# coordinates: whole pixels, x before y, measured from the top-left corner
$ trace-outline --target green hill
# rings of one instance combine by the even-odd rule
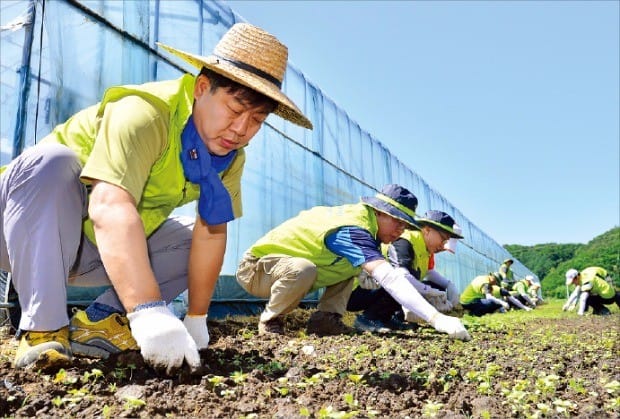
[[[550,243],[531,246],[513,245],[504,245],[506,249],[540,278],[544,295],[562,298],[566,297],[566,289],[564,280],[566,271],[571,268],[580,270],[589,266],[599,266],[604,268],[611,274],[616,286],[620,288],[620,227],[616,227],[596,237],[586,244],[562,244]]]

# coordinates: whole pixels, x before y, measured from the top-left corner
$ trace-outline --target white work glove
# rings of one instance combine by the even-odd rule
[[[375,290],[381,288],[381,285],[377,283],[377,281],[369,274],[364,270],[362,270],[360,274],[358,276],[358,282],[360,287],[364,289],[371,290]]]
[[[446,301],[447,301],[447,296],[445,291],[442,291],[429,286],[425,286],[427,287],[423,289],[419,292],[428,300],[429,297],[433,297],[440,298]]]
[[[471,338],[469,334],[465,328],[459,318],[447,316],[441,313],[437,313],[431,318],[429,322],[437,331],[441,332],[446,333],[452,338],[458,339],[466,341],[470,340]]]
[[[449,281],[446,291],[448,299],[452,304],[454,306],[458,305],[459,303],[460,295],[454,283],[450,282]]]
[[[165,369],[168,374],[172,374],[180,367],[185,359],[192,370],[199,369],[201,362],[196,344],[182,322],[165,306],[157,306],[143,309],[126,314],[130,324],[132,334],[140,348],[143,357],[146,363],[157,369]]]
[[[510,308],[510,307],[509,303],[500,300],[500,303],[505,310],[509,310]]]
[[[571,311],[575,308],[575,304],[570,301],[569,301],[565,303],[562,308],[563,311]]]
[[[183,323],[196,344],[198,350],[207,349],[210,339],[209,333],[207,325],[207,314],[201,315],[193,315],[187,314],[184,319]]]
[[[402,308],[404,315],[405,321],[412,323],[426,323],[426,321],[422,318],[417,315],[412,311],[403,306]]]
[[[445,294],[442,296],[437,296],[427,297],[425,296],[428,302],[437,309],[437,311],[444,313],[451,311],[453,308],[452,302],[448,301]]]

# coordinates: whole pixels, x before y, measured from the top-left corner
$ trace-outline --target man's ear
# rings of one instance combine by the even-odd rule
[[[208,77],[203,74],[201,74],[197,76],[197,77],[194,89],[194,98],[197,98],[205,94],[210,93],[211,85],[211,83]]]

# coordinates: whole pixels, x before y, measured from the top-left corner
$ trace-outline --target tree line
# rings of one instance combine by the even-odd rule
[[[573,243],[565,244],[549,243],[527,246],[512,244],[504,246],[512,255],[536,274],[541,281],[544,296],[562,298],[566,298],[565,273],[568,269],[573,268],[580,270],[590,266],[599,266],[607,270],[611,276],[616,287],[620,288],[620,227],[615,227],[596,237],[586,244]]]

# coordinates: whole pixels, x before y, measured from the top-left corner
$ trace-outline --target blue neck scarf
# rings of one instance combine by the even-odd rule
[[[182,149],[180,156],[186,179],[193,183],[198,184],[200,189],[200,195],[198,205],[198,211],[201,217],[210,225],[222,224],[234,219],[231,197],[218,175],[230,165],[237,152],[234,150],[224,156],[211,155],[197,132],[192,116],[191,115],[181,135]]]

